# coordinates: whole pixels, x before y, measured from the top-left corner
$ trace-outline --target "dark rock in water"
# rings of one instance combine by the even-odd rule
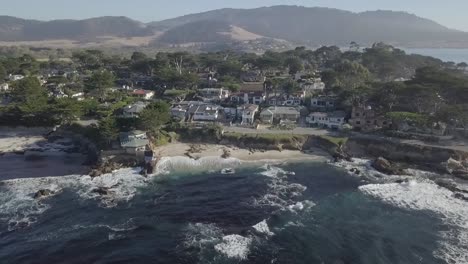
[[[458,192],[461,190],[457,187],[456,183],[451,180],[445,179],[439,179],[434,182],[439,186],[443,188],[445,188],[453,192]]]
[[[361,173],[361,171],[360,170],[356,168],[352,168],[351,170],[350,168],[350,172],[355,173],[353,174],[360,175]]]
[[[454,193],[453,197],[457,199],[464,200],[464,201],[468,201],[468,197],[460,193]]]
[[[389,161],[384,158],[380,157],[379,157],[372,163],[372,167],[378,171],[385,174],[394,175],[398,175],[402,173],[402,171]]]
[[[50,196],[50,195],[54,193],[52,191],[47,189],[42,189],[44,190],[39,190],[39,191],[35,193],[34,197],[35,199],[39,199]]]
[[[408,179],[399,179],[394,181],[396,182],[394,183],[402,184],[403,183],[407,183],[408,181]]]
[[[459,179],[468,180],[468,170],[464,169],[462,170],[454,170],[452,173],[453,176],[459,178]]]
[[[92,190],[93,193],[96,193],[102,196],[105,196],[110,194],[110,192],[109,188],[105,187],[99,187],[97,188]]]

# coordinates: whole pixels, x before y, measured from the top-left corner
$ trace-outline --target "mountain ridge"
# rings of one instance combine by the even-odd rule
[[[429,46],[444,47],[459,46],[468,47],[468,33],[462,31],[451,29],[436,22],[407,12],[383,10],[356,12],[324,7],[308,7],[282,5],[276,6],[247,9],[226,8],[191,14],[154,22],[145,23],[122,16],[106,16],[79,20],[67,19],[46,21],[22,19],[10,16],[0,16],[0,41],[14,42],[19,41],[36,41],[62,39],[85,41],[95,40],[104,37],[118,37],[122,38],[155,36],[151,43],[178,44],[186,42],[224,42],[237,41],[229,36],[234,34],[224,34],[228,27],[262,38],[285,40],[300,45],[318,46],[323,45],[335,45],[342,46],[354,41],[364,46],[380,41],[399,46],[425,47]]]

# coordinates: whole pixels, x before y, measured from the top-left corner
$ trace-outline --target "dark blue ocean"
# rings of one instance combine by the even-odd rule
[[[418,201],[435,195],[444,196],[445,192],[434,186],[416,183],[405,186],[395,185],[369,185],[359,177],[348,174],[346,170],[328,164],[315,162],[296,162],[279,164],[254,163],[246,165],[235,164],[236,174],[222,174],[218,169],[202,168],[190,171],[174,169],[176,165],[169,166],[165,173],[146,180],[137,174],[137,169],[127,169],[102,179],[74,176],[40,179],[21,179],[0,183],[0,263],[168,263],[266,263],[343,264],[450,263],[458,263],[466,257],[461,240],[464,236],[450,236],[451,232],[459,233],[458,227],[429,204],[427,211]],[[56,192],[55,196],[38,201],[31,197],[38,188],[47,188]],[[102,197],[92,190],[97,186],[110,186],[110,192]],[[407,191],[415,202],[396,196]],[[451,203],[448,197],[442,197],[440,204]]]

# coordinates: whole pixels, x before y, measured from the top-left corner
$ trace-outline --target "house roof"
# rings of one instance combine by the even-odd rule
[[[121,146],[125,148],[136,148],[143,147],[149,144],[149,140],[147,139],[140,139],[134,138],[130,138],[126,140],[121,140]]]
[[[129,113],[139,113],[145,109],[148,104],[143,102],[137,102],[137,103],[127,106],[123,109],[124,112]]]
[[[266,112],[267,111],[273,114],[284,114],[299,115],[300,113],[298,109],[294,107],[284,107],[272,106],[262,111],[262,114]]]
[[[342,111],[335,111],[333,112],[312,112],[309,116],[325,117],[332,118],[345,118],[346,116],[346,112]]]
[[[136,90],[134,90],[132,94],[137,95],[146,95],[151,93],[155,93],[152,91],[140,89]]]
[[[252,92],[263,91],[264,89],[264,82],[243,82],[245,83],[241,84],[240,91],[245,92]]]
[[[238,109],[246,110],[250,111],[254,111],[258,110],[259,106],[258,105],[250,104],[246,104],[239,106]]]

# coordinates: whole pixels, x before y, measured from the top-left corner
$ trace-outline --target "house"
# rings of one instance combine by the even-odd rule
[[[256,91],[254,92],[244,92],[233,94],[230,98],[231,102],[247,104],[254,104],[259,105],[266,101],[266,96],[264,92],[260,91]]]
[[[260,113],[260,117],[262,121],[262,122],[270,124],[272,124],[277,121],[286,121],[297,122],[300,117],[300,111],[299,109],[295,107],[277,106],[272,106],[265,109]]]
[[[147,107],[148,103],[139,101],[133,104],[127,106],[122,109],[122,113],[121,117],[126,118],[138,118],[140,113]]]
[[[257,114],[259,110],[259,106],[254,104],[246,104],[239,106],[237,109],[237,114],[241,119],[241,124],[244,125],[250,125],[254,123],[256,112]]]
[[[213,102],[222,101],[228,98],[229,98],[229,90],[228,90],[224,88],[203,88],[205,89],[200,89],[199,92],[200,96],[203,97],[204,101],[209,102]]]
[[[317,78],[313,79],[304,79],[297,81],[299,82],[299,86],[304,90],[309,92],[322,91],[325,89],[325,83],[322,82],[320,78]]]
[[[201,105],[191,108],[195,108],[195,110],[193,113],[192,120],[195,121],[217,121],[220,115],[219,114],[221,107],[217,105],[207,104],[203,105]],[[189,111],[194,111],[190,109],[189,109]]]
[[[173,104],[171,108],[171,116],[178,119],[183,120],[190,119],[198,108],[198,107],[202,105],[206,105],[206,103],[198,101],[183,101],[176,104]]]
[[[145,90],[141,89],[137,89],[132,92],[132,96],[134,96],[140,98],[144,100],[151,100],[154,96],[155,95],[154,91]]]
[[[79,92],[72,94],[71,97],[72,98],[76,99],[78,101],[83,101],[85,99],[84,94],[83,92]]]
[[[25,76],[17,74],[16,75],[10,74],[9,76],[9,80],[12,81],[17,81],[25,78]]]
[[[240,87],[239,91],[243,93],[256,92],[264,92],[265,90],[265,82],[263,81],[259,82],[243,82],[240,86]]]
[[[149,141],[147,137],[146,132],[142,131],[138,131],[136,130],[134,131],[128,132],[124,132],[120,133],[120,142],[121,148],[125,149],[125,152],[129,154],[136,154],[143,153],[145,150],[147,145],[149,145]]]
[[[266,79],[261,73],[260,71],[253,71],[254,70],[250,71],[244,72],[241,74],[241,80],[244,82],[264,82]]]
[[[383,128],[391,128],[391,121],[384,116],[378,115],[370,106],[366,107],[359,106],[355,106],[352,110],[351,118],[348,122],[355,130],[364,131],[371,131]]]
[[[343,111],[336,111],[332,112],[314,112],[309,115],[306,119],[306,121],[309,125],[319,127],[332,129],[341,130],[346,123],[345,121],[346,115],[347,114]]]
[[[321,95],[323,96],[319,96],[311,98],[311,108],[315,109],[324,110],[334,110],[336,107],[337,101],[337,97],[333,96],[325,96]]]
[[[284,94],[280,96],[278,96],[270,97],[269,102],[270,105],[285,106],[298,106],[302,104],[305,96],[302,92],[300,93],[288,95]]]
[[[0,91],[5,92],[9,90],[9,88],[10,88],[8,83],[1,83],[0,86]]]

